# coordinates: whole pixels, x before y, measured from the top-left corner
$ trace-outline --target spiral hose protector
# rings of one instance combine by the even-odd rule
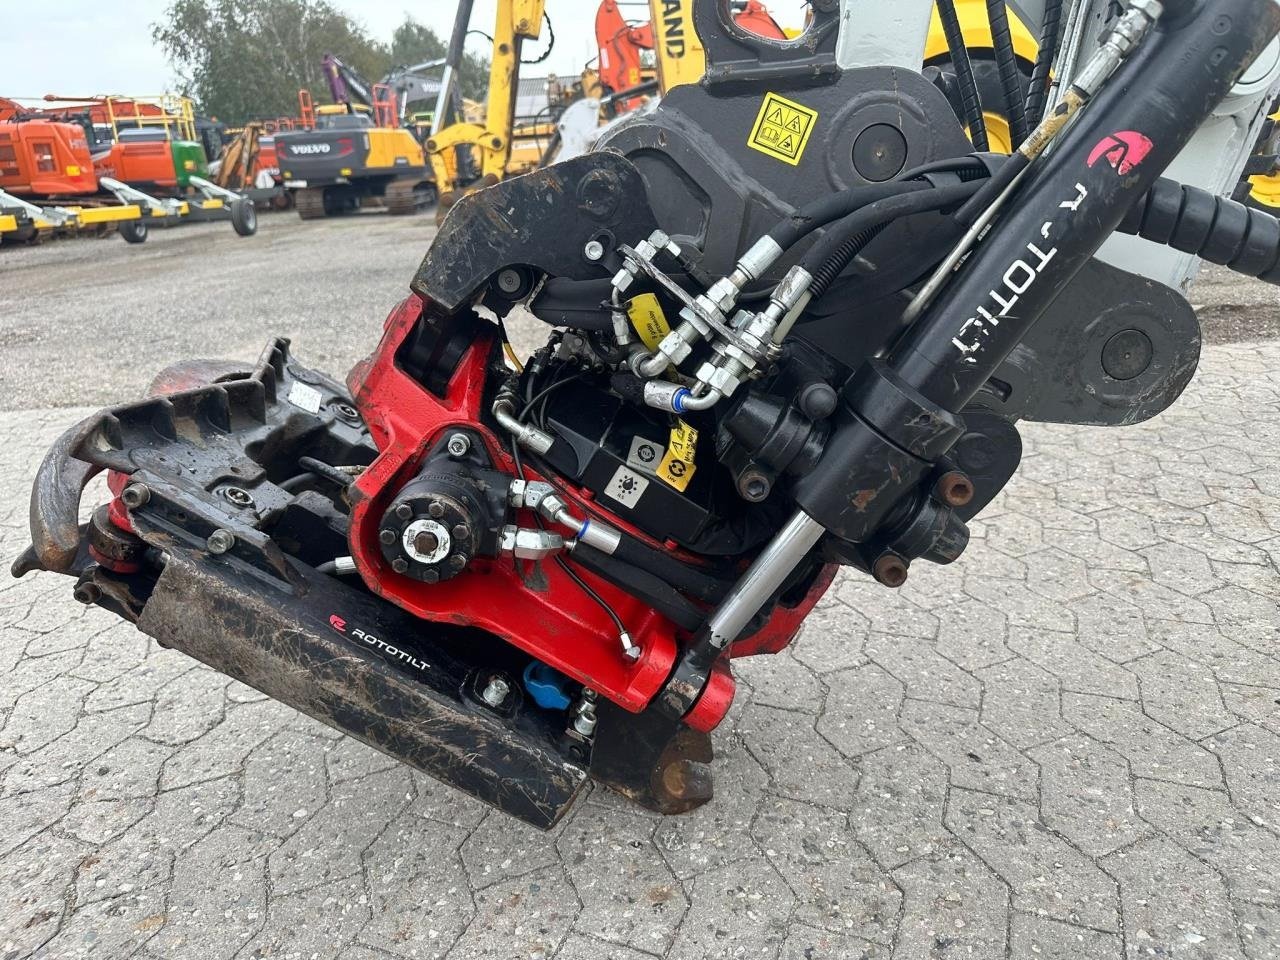
[[[987,0],[987,8],[995,55],[1001,81],[1014,149],[1020,147],[1029,134],[1021,84],[1021,78],[1011,32],[1005,0]]]
[[[1280,219],[1225,197],[1162,177],[1141,200],[1133,206],[1117,230],[1162,244],[1271,284],[1280,285]]]
[[[1044,114],[1053,62],[1056,58],[1061,41],[1063,0],[1046,0],[1045,12],[1038,53],[1030,81],[1025,110],[1028,127],[1038,126]]]
[[[978,90],[959,19],[953,0],[937,0],[936,4],[948,47],[949,55],[954,66],[963,109],[963,119],[969,129],[970,138],[977,152],[987,152],[990,148]]]

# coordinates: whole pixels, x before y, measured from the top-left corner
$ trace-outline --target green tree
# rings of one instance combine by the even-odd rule
[[[324,53],[332,53],[369,79],[381,77],[391,63],[390,51],[367,36],[361,27],[324,0],[172,0],[162,19],[152,26],[153,37],[176,67],[187,93],[195,98],[204,112],[234,124],[253,118],[296,114],[298,89],[309,89],[320,102],[328,100],[327,85],[320,66]]]
[[[400,68],[444,58],[447,51],[447,39],[443,39],[432,29],[423,25],[410,16],[406,16],[405,20],[394,32],[389,53],[391,62]],[[477,100],[484,100],[487,89],[490,58],[466,52],[459,74],[459,86],[462,96]]]

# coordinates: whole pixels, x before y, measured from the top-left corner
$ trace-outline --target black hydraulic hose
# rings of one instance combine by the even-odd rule
[[[354,476],[328,464],[311,457],[300,457],[298,461],[299,466],[311,473],[328,480],[344,489],[351,485],[356,480]]]
[[[812,232],[869,204],[891,197],[930,188],[931,184],[919,179],[935,173],[955,172],[964,177],[968,174],[983,176],[988,172],[982,157],[963,156],[938,161],[915,168],[888,182],[855,187],[819,198],[803,206],[777,224],[767,235],[785,250]]]
[[[954,0],[935,0],[940,20],[946,39],[949,55],[955,70],[963,111],[963,119],[968,127],[971,141],[978,151],[986,152],[990,147],[977,85]]]
[[[1141,200],[1131,208],[1116,230],[1166,245],[1271,284],[1280,285],[1280,219],[1227,198],[1162,177]]]
[[[994,52],[1003,91],[1014,149],[1020,147],[1029,134],[1019,67],[1013,43],[1005,0],[987,0],[986,5],[993,41]]]
[[[1052,67],[1061,45],[1063,0],[1046,0],[1045,11],[1038,52],[1031,76],[1025,110],[1028,127],[1035,127],[1040,123],[1046,107]]]
[[[800,265],[815,277],[809,289],[813,300],[819,299],[859,252],[887,225],[906,216],[943,209],[963,202],[981,188],[981,182],[967,182],[944,187],[933,187],[885,199],[866,206],[845,217],[831,228],[802,258]]]

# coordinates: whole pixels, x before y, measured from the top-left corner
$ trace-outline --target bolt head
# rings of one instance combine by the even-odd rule
[[[430,584],[438,583],[440,579],[440,574],[438,570],[434,569],[429,569],[423,572],[422,578],[423,582]]]
[[[427,530],[423,530],[414,537],[413,543],[416,550],[423,554],[432,554],[439,546],[439,538],[434,534]]]
[[[976,491],[973,483],[970,478],[960,471],[950,471],[939,479],[936,489],[939,497],[948,507],[959,508],[966,506],[973,501]]]
[[[398,537],[397,533],[393,530],[389,529],[382,529],[379,534],[379,541],[384,545],[392,545],[397,541]]]
[[[144,483],[132,483],[125,488],[120,495],[123,503],[130,509],[136,509],[145,505],[149,502],[151,495],[149,488]]]
[[[428,507],[428,512],[429,516],[435,519],[441,518],[445,512],[445,506],[438,501],[432,501]]]
[[[216,555],[226,554],[234,545],[235,541],[234,534],[227,530],[220,529],[213,532],[208,538],[206,542],[206,546],[209,553]]]
[[[592,262],[597,262],[604,258],[605,250],[604,246],[599,240],[590,240],[584,247],[583,253],[586,259]]]
[[[465,524],[458,524],[453,527],[451,532],[453,537],[457,540],[462,541],[469,539],[471,532],[469,527]]]
[[[884,554],[874,563],[872,572],[875,579],[883,585],[893,589],[899,588],[905,584],[909,576],[909,569],[907,564],[902,558],[892,554]]]
[[[395,508],[394,513],[398,519],[407,521],[413,518],[413,509],[407,504],[402,503]]]
[[[455,433],[448,438],[447,445],[447,451],[450,457],[454,459],[460,459],[466,456],[469,452],[471,448],[471,441],[465,434],[459,433]]]
[[[506,679],[496,675],[491,677],[482,692],[481,696],[485,703],[494,708],[500,707],[505,701],[510,691],[510,686]]]
[[[403,574],[407,572],[409,568],[408,562],[402,558],[397,558],[392,563],[392,568],[396,573]]]
[[[448,558],[447,563],[450,569],[456,571],[460,571],[466,566],[467,560],[466,556],[456,554]]]

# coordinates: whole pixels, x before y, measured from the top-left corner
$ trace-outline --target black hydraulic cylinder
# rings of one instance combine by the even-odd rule
[[[1134,205],[1151,187],[1280,28],[1280,5],[1274,0],[1203,0],[1194,11],[1175,19],[1164,18],[1031,175],[987,238],[890,355],[889,366],[903,381],[943,408],[957,413],[972,398]]]
[[[890,542],[933,465],[958,437],[957,416],[1174,159],[1244,71],[1280,29],[1280,4],[1273,0],[1203,0],[1192,12],[1160,23],[1034,169],[988,235],[885,361],[868,364],[846,389],[835,430],[818,465],[795,484],[795,502],[836,537],[861,544]]]

